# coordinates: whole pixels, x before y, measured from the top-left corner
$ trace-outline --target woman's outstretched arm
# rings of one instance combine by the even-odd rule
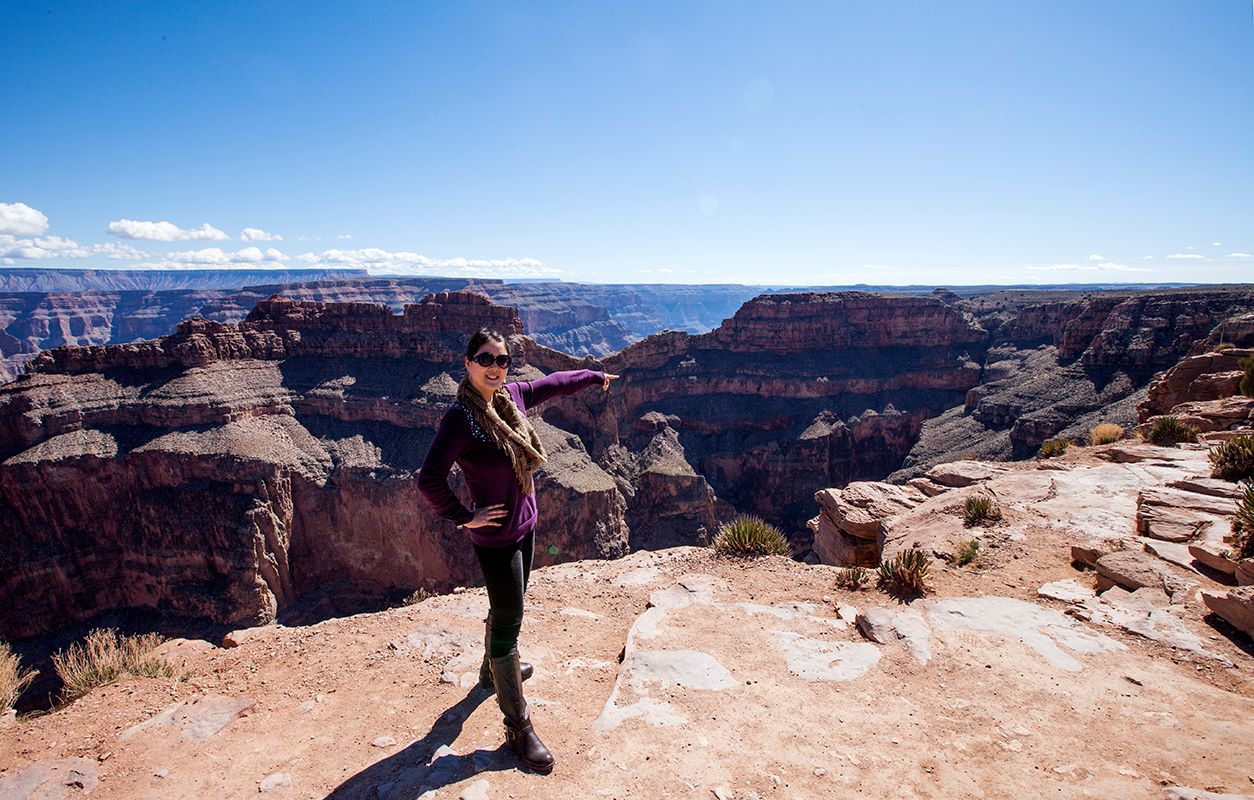
[[[551,398],[574,394],[583,389],[595,385],[601,385],[603,389],[608,389],[610,381],[615,380],[620,376],[600,371],[584,370],[561,371],[530,381],[516,383],[526,408],[531,408]]]

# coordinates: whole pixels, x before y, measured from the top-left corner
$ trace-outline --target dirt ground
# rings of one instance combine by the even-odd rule
[[[537,570],[530,588],[521,648],[537,673],[526,685],[536,729],[557,759],[551,776],[525,773],[502,743],[500,717],[492,693],[472,686],[481,652],[485,595],[475,588],[386,612],[332,620],[306,628],[256,628],[234,649],[180,641],[164,646],[186,679],[131,679],[98,689],[67,707],[0,727],[0,784],[18,797],[24,769],[77,757],[78,780],[93,798],[191,798],[269,795],[279,798],[827,798],[1165,797],[1165,787],[1181,785],[1218,792],[1254,793],[1254,659],[1248,639],[1214,620],[1185,620],[1219,658],[1196,656],[1124,632],[1063,617],[1080,635],[1109,643],[1092,652],[1066,651],[1081,668],[1061,669],[1019,637],[933,626],[926,665],[901,645],[873,645],[837,611],[837,606],[906,608],[905,604],[875,589],[853,592],[835,588],[836,569],[774,557],[747,561],[719,557],[707,550],[680,548],[605,562],[582,562]],[[932,594],[909,605],[925,612],[934,598],[1008,597],[1062,614],[1065,604],[1037,597],[1037,587],[1062,578],[1094,579],[1070,565],[1067,537],[1045,527],[986,550],[973,567],[934,565]],[[253,705],[206,739],[189,738],[179,725],[152,725],[118,737],[178,702],[208,695],[247,698]],[[863,673],[847,679],[806,679],[786,648],[796,642],[877,658]],[[628,674],[652,654],[684,654],[673,673]],[[637,654],[619,664],[630,634]],[[84,790],[68,786],[60,796],[79,796]],[[684,672],[691,663],[716,666]]]

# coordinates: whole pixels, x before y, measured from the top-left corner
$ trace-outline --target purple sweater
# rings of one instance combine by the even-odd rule
[[[536,526],[537,510],[534,494],[524,495],[516,478],[509,458],[475,422],[472,411],[456,401],[444,416],[418,475],[418,484],[421,493],[435,513],[460,525],[471,520],[474,513],[465,507],[448,485],[447,477],[453,463],[457,463],[463,471],[476,508],[501,503],[510,513],[497,521],[501,524],[466,529],[471,541],[481,546],[505,546],[519,541]],[[559,371],[533,381],[506,383],[505,387],[522,413],[552,397],[568,395],[604,381],[604,373],[590,370]]]

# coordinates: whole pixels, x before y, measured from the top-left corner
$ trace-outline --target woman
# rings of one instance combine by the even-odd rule
[[[525,412],[550,398],[567,395],[598,383],[605,392],[618,375],[588,370],[557,372],[533,381],[504,383],[511,360],[504,335],[484,328],[471,337],[465,355],[466,378],[459,386],[457,400],[444,416],[418,476],[419,489],[433,510],[467,532],[482,570],[490,605],[485,634],[485,660],[479,676],[482,684],[495,686],[498,702],[505,719],[506,738],[526,767],[546,773],[552,770],[553,757],[533,731],[521,682],[532,674],[530,665],[521,664],[516,646],[523,616],[523,597],[532,566],[536,512],[532,472],[546,461],[545,449]],[[474,511],[466,508],[448,486],[447,474],[455,461],[461,467],[474,502]]]

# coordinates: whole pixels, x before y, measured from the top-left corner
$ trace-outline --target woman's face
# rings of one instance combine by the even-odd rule
[[[490,366],[485,367],[470,359],[464,359],[468,376],[474,388],[485,398],[490,398],[495,391],[503,386],[508,371],[508,367],[500,367],[494,362],[497,356],[509,354],[508,347],[504,342],[500,342],[489,339],[476,351],[475,357],[485,353],[493,357],[494,361]]]

